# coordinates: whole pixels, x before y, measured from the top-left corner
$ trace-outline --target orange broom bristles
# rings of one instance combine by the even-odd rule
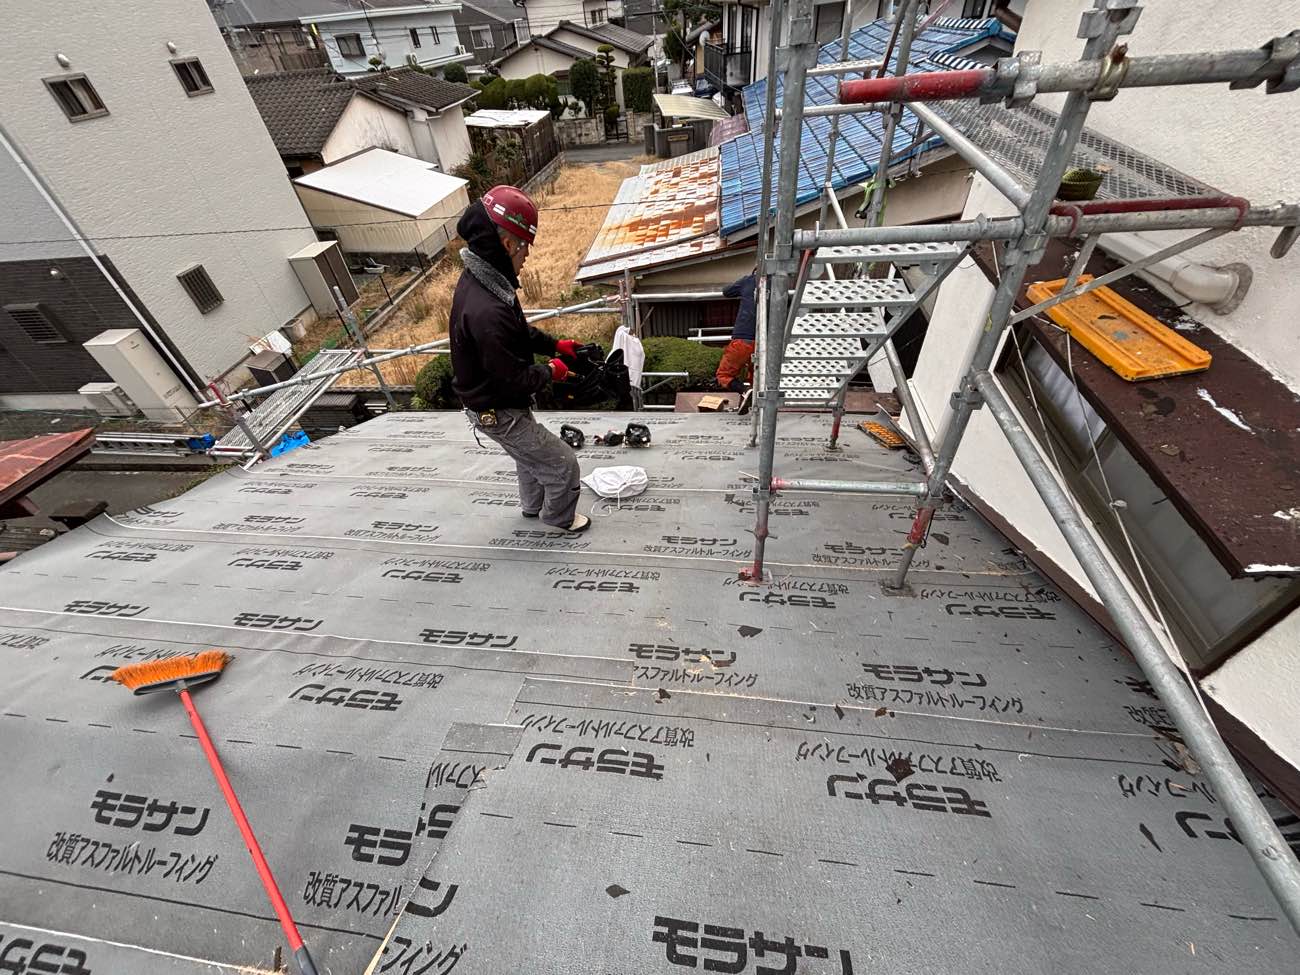
[[[200,679],[214,679],[233,658],[225,650],[211,649],[193,656],[182,656],[127,665],[119,668],[110,675],[112,679],[135,691],[145,688],[161,689],[160,686],[179,681],[194,682]]]

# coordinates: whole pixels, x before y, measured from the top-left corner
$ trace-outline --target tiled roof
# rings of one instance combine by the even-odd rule
[[[469,86],[442,81],[407,67],[346,79],[328,68],[253,76],[244,79],[281,156],[309,156],[319,153],[351,99],[359,92],[382,102],[400,107],[413,103],[436,112],[472,97],[477,92]]]
[[[577,59],[584,59],[592,57],[591,52],[544,35],[535,35],[506,57],[509,57],[527,48],[530,43]]]
[[[723,243],[718,235],[718,185],[719,159],[717,150],[713,148],[643,167],[637,176],[624,181],[598,233],[580,267],[577,280],[588,280],[633,267],[645,267],[721,249]]]
[[[717,146],[747,132],[748,128],[748,119],[743,113],[715,122],[710,134],[710,146]]]
[[[281,156],[304,156],[318,154],[333,131],[349,101],[357,94],[357,89],[346,83],[330,69],[251,76],[244,80]]]
[[[484,15],[501,22],[510,23],[516,20],[524,20],[523,9],[508,0],[473,0],[473,2],[462,2],[462,12],[457,15],[457,21],[468,23],[481,19],[478,15]]]
[[[743,94],[750,131],[721,145],[721,230],[728,236],[756,223],[761,200],[763,123],[767,84],[766,79],[744,88]],[[865,181],[873,174],[883,138],[884,116],[880,113],[841,115],[832,182],[837,189]],[[914,39],[909,59],[908,72],[952,69],[956,59],[945,56],[986,37],[1007,36],[999,21],[941,18]],[[803,121],[797,199],[800,204],[816,199],[825,181],[831,118],[817,117]],[[883,18],[858,29],[851,33],[848,59],[882,59],[893,27]],[[943,146],[942,140],[932,136],[917,144],[918,119],[905,109],[893,143],[894,160],[901,162],[924,151]],[[808,77],[805,105],[831,105],[838,101],[836,76]],[[820,47],[818,64],[839,61],[839,39]],[[777,76],[776,103],[781,106],[783,91],[782,78]],[[773,156],[779,153],[780,135],[778,130]]]
[[[220,26],[224,26],[228,22],[233,26],[295,22],[301,19],[353,11],[362,16],[360,5],[348,0],[230,0],[217,19]],[[419,5],[429,0],[365,0],[372,9]]]
[[[561,20],[551,33],[561,30],[566,30],[589,38],[600,43],[607,43],[628,53],[637,54],[644,52],[653,43],[653,38],[607,23],[590,28],[567,20]]]
[[[432,109],[440,110],[467,100],[477,94],[476,90],[467,85],[445,81],[409,68],[398,68],[387,71],[357,76],[348,80],[362,90],[380,97],[389,96]]]

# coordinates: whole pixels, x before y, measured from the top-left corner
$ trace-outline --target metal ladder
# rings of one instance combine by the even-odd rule
[[[906,322],[968,250],[963,244],[931,242],[822,247],[813,251],[791,294],[791,310],[779,382],[786,406],[833,406],[852,380]],[[832,265],[854,265],[856,269],[886,263],[896,268],[920,267],[926,279],[915,293],[899,275],[887,278],[835,277]],[[814,269],[826,269],[827,278],[809,279]]]

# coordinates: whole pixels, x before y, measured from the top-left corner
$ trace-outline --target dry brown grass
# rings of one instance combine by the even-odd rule
[[[538,240],[530,252],[521,280],[521,297],[527,307],[557,307],[570,299],[579,262],[589,248],[622,181],[636,173],[647,158],[563,167],[552,185],[537,196],[540,212]],[[378,331],[368,338],[369,347],[395,349],[430,342],[446,335],[452,293],[460,274],[459,260],[446,256],[418,289],[407,298]],[[546,321],[541,327],[552,334],[608,345],[617,326],[616,316],[570,315]],[[387,382],[409,386],[429,356],[407,356],[380,365]],[[368,370],[342,375],[339,386],[372,386],[376,380]],[[447,254],[457,254],[462,243],[453,240]]]

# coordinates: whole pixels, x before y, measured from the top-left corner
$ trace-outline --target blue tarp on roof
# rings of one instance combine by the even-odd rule
[[[768,81],[764,80],[744,88],[743,97],[751,129],[720,146],[721,232],[725,237],[756,223],[761,203],[763,132]],[[908,73],[951,69],[961,65],[951,56],[989,37],[1013,38],[998,21],[943,18],[914,38],[909,58]],[[884,116],[878,112],[841,116],[832,183],[838,189],[865,181],[873,174],[884,136]],[[832,118],[819,116],[803,122],[797,198],[799,205],[816,199],[824,182]],[[851,32],[848,59],[883,60],[893,25],[882,18]],[[933,136],[916,145],[918,119],[906,109],[893,139],[894,160],[900,161],[943,144]],[[807,79],[805,106],[836,104],[838,76],[815,76]],[[819,48],[818,64],[839,61],[839,38]],[[777,76],[776,103],[782,105],[783,81]],[[773,159],[779,158],[780,133],[778,128]]]

